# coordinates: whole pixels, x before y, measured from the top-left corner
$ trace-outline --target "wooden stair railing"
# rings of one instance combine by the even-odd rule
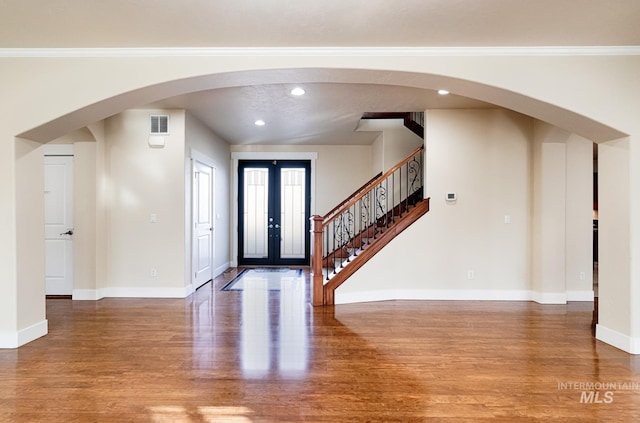
[[[386,172],[370,181],[326,215],[312,217],[313,251],[311,262],[312,266],[312,288],[313,306],[333,304],[333,291],[392,239],[412,223],[428,211],[428,200],[423,198],[424,177],[423,172],[423,157],[424,149],[422,145],[400,162]]]

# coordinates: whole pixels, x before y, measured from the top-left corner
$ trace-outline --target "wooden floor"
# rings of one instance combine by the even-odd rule
[[[278,291],[219,291],[233,275],[233,271],[185,299],[105,299],[98,301],[47,300],[50,334],[16,350],[0,350],[0,422],[410,422],[433,421],[466,422],[493,421],[640,422],[640,359],[595,340],[591,332],[592,303],[552,306],[526,302],[454,302],[398,301],[311,308],[293,284]]]

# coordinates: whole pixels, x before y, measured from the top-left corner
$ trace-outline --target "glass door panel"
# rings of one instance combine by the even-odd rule
[[[243,234],[243,258],[258,258],[263,259],[268,257],[268,227],[267,223],[268,219],[269,195],[269,168],[244,168],[244,192],[243,199],[244,207],[242,219],[242,223],[245,230]]]
[[[305,231],[308,219],[305,212],[306,184],[306,168],[284,168],[280,170],[280,178],[281,182],[280,193],[281,204],[280,211],[281,241],[280,258],[295,258],[299,259],[305,257]]]

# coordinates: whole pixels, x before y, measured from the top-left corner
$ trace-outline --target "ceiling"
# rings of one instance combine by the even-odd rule
[[[640,0],[396,0],[329,0],[320,2],[285,0],[30,0],[1,0],[0,5],[0,48],[130,48],[161,47],[467,47],[586,46],[640,46]],[[430,90],[378,84],[305,84],[306,95],[300,97],[291,96],[289,84],[253,85],[199,92],[159,101],[150,107],[185,108],[232,144],[368,144],[377,134],[354,131],[363,112],[418,111],[433,108],[484,108],[492,105],[455,95],[441,96]],[[266,126],[258,128],[252,123],[258,118],[266,120]]]

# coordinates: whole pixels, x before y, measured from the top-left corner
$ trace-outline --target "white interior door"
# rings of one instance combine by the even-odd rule
[[[73,285],[73,169],[73,156],[45,156],[44,160],[45,192],[45,271],[46,295],[72,295]]]
[[[194,227],[193,234],[193,252],[194,286],[198,287],[207,282],[213,278],[214,242],[213,197],[214,179],[214,172],[213,168],[194,159],[193,174],[193,223]]]

